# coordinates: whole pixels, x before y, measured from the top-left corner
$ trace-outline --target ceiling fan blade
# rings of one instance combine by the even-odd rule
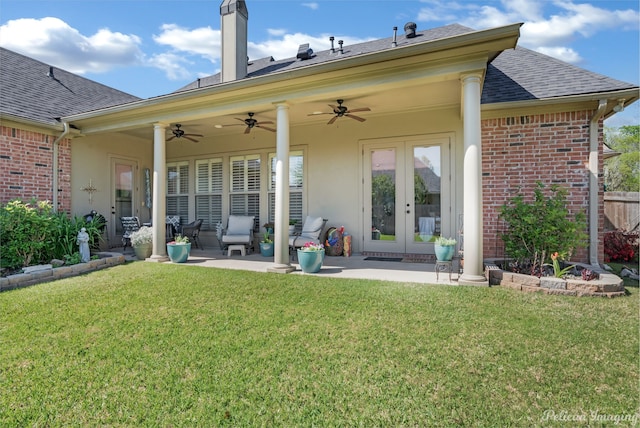
[[[167,141],[171,141],[177,137],[175,135],[171,137],[166,140]]]
[[[186,135],[185,135],[182,137],[190,141],[197,143],[198,141],[199,140],[194,140],[196,139],[190,137]]]
[[[247,127],[244,132],[244,134],[249,134],[251,131],[251,127]]]
[[[262,121],[260,122],[256,122],[255,126],[256,125],[271,124],[275,123],[272,121]]]
[[[335,117],[331,118],[327,124],[330,125],[332,124],[337,120],[338,116],[333,116]]]
[[[204,135],[198,134],[194,134],[188,133],[190,134],[184,134],[183,137],[188,137],[186,136],[193,137],[204,137]]]
[[[365,107],[363,108],[351,109],[346,112],[346,113],[361,112],[367,111],[371,111],[371,109],[367,107]]]
[[[263,126],[259,124],[254,125],[259,128],[267,130],[272,132],[276,132],[276,130],[268,127]],[[262,122],[265,123],[270,123],[268,122]]]
[[[349,117],[358,121],[363,122],[367,119],[365,119],[351,114],[345,114],[346,117]]]

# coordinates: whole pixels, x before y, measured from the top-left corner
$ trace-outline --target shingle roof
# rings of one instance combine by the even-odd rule
[[[482,104],[541,99],[637,88],[637,85],[610,78],[575,66],[545,55],[520,47],[502,52],[489,64],[482,94]],[[307,60],[300,60],[294,57],[276,61],[269,57],[249,62],[247,77],[256,77],[279,71],[285,71],[332,61],[343,58],[392,49],[392,37],[373,40],[349,46],[345,45],[343,54],[332,53],[328,50],[314,53],[314,57]],[[397,46],[401,46],[452,37],[475,31],[458,23],[417,32],[415,38],[406,38],[402,33],[397,36]],[[219,84],[221,79],[219,73],[201,79],[177,90],[176,92]]]
[[[515,49],[503,51],[488,67],[481,102],[485,104],[571,96],[637,88],[638,86],[601,75],[564,62],[558,59],[520,47]]]
[[[0,113],[14,116],[50,125],[54,125],[60,123],[56,118],[77,113],[89,111],[139,100],[139,98],[98,83],[72,73],[53,67],[53,77],[48,76],[51,66],[4,48],[0,48]]]
[[[306,60],[300,60],[295,57],[282,59],[277,61],[270,57],[249,61],[247,78],[262,76],[275,72],[287,71],[356,56],[393,49],[392,44],[393,37],[373,40],[352,45],[343,45],[343,53],[338,53],[339,49],[338,40],[334,42],[335,53],[328,50],[314,52],[313,57]],[[458,24],[453,24],[443,27],[417,32],[415,37],[409,38],[399,32],[396,41],[398,47],[456,36],[475,31]],[[220,80],[220,73],[202,78],[179,89],[176,92],[219,84]]]

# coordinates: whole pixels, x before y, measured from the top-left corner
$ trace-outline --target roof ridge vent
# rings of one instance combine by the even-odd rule
[[[309,47],[309,43],[305,43],[307,44],[301,44],[299,47],[298,52],[296,58],[302,60],[307,60],[313,57],[313,50]]]

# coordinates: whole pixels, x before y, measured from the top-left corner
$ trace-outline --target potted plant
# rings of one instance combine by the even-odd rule
[[[447,238],[440,236],[434,241],[435,254],[438,261],[451,261],[453,257],[454,252],[457,241],[452,238]]]
[[[274,254],[274,246],[273,241],[270,237],[271,229],[265,227],[265,232],[264,232],[262,241],[260,243],[260,251],[262,256],[267,257],[272,257]]]
[[[290,236],[294,234],[295,230],[295,226],[297,222],[298,221],[294,219],[290,219],[289,222],[289,234]]]
[[[325,250],[323,245],[312,242],[306,242],[304,246],[297,250],[298,260],[301,268],[304,273],[316,273],[320,271],[324,258]]]
[[[150,257],[152,253],[153,234],[153,230],[151,227],[143,226],[138,230],[131,233],[130,238],[131,244],[138,259],[143,260]]]
[[[167,252],[169,257],[172,262],[177,263],[184,263],[188,259],[190,252],[191,248],[191,244],[188,237],[179,234],[175,236],[174,240],[167,243]]]

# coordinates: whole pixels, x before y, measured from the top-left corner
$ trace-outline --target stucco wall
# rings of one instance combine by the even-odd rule
[[[574,112],[507,117],[482,120],[482,131],[483,149],[484,253],[485,257],[503,257],[503,243],[500,236],[505,227],[498,214],[501,206],[520,191],[530,196],[537,182],[541,181],[546,187],[555,184],[569,189],[568,207],[571,212],[584,211],[588,218],[589,190],[589,123],[594,111],[585,110]],[[599,231],[604,225],[602,177],[599,173],[598,207]],[[588,262],[588,247],[577,251],[572,260]],[[603,260],[603,252],[602,235],[599,236],[598,260]],[[602,140],[600,142],[598,171],[602,171]]]
[[[138,167],[133,180],[138,190],[134,193],[133,205],[136,211],[134,215],[138,215],[142,221],[146,221],[150,218],[149,211],[146,207],[141,207],[144,200],[144,179],[143,172],[144,168],[153,168],[152,142],[120,134],[110,134],[73,138],[71,145],[71,150],[73,158],[71,191],[72,197],[72,213],[82,215],[94,210],[105,216],[109,224],[113,224],[117,219],[111,217],[111,204],[112,200],[110,192],[112,177],[111,165],[114,158],[130,161],[135,163]],[[89,200],[89,194],[81,189],[90,182],[97,190],[93,193],[92,204]]]
[[[18,126],[14,127],[3,125],[0,129],[0,205],[17,198],[27,201],[32,199],[53,201],[53,143],[58,136],[51,132],[25,129]],[[63,138],[59,143],[58,211],[70,213],[71,208],[70,180],[71,172],[71,153],[69,140]]]

